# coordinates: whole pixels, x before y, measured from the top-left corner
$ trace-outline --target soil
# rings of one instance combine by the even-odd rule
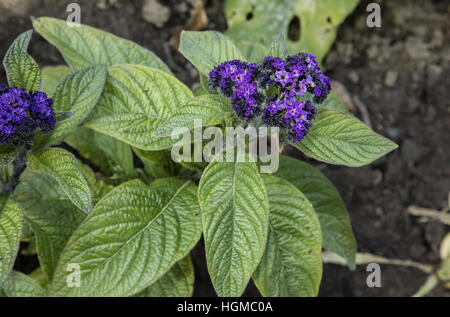
[[[432,1],[414,0],[380,1],[382,10],[382,28],[370,28],[366,26],[366,8],[369,1],[364,0],[340,28],[337,40],[324,63],[327,73],[346,87],[356,107],[355,115],[369,121],[376,131],[392,139],[400,145],[399,149],[369,166],[358,168],[335,167],[315,163],[334,182],[347,204],[358,243],[358,250],[390,258],[407,259],[430,264],[439,264],[438,250],[440,242],[449,229],[439,222],[433,221],[424,222],[408,214],[407,206],[416,205],[436,209],[445,208],[450,187],[450,2],[439,0]],[[188,0],[165,0],[164,4],[170,9],[170,18],[160,29],[141,18],[143,0],[79,0],[82,10],[82,23],[103,29],[136,42],[152,50],[169,64],[177,77],[191,86],[197,81],[196,70],[169,45],[176,30],[187,25],[189,14],[180,4]],[[366,284],[367,273],[365,265],[352,272],[344,267],[328,264],[324,268],[324,277],[319,296],[411,296],[423,284],[427,276],[416,269],[382,264],[382,288],[369,288]],[[68,1],[54,0],[0,0],[0,9],[5,4],[18,3],[0,14],[0,56],[3,56],[8,46],[18,34],[31,28],[30,16],[49,16],[65,18]],[[59,53],[36,34],[32,40],[30,51],[40,65],[55,65],[63,62]],[[207,273],[201,245],[195,249],[196,285],[195,296],[214,296]],[[209,0],[206,4],[209,21],[207,29],[226,30],[226,24],[223,12],[223,0]],[[21,256],[15,268],[27,272],[31,271],[37,262],[33,256]],[[440,287],[431,294],[437,296],[450,296],[450,291]],[[256,288],[251,284],[244,295],[257,296]],[[292,150],[290,155],[302,157],[299,153]],[[1,72],[0,81],[5,81],[5,74]]]

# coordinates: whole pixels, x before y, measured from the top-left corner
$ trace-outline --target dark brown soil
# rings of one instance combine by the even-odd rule
[[[450,186],[450,3],[446,1],[401,0],[393,1],[379,1],[382,5],[382,28],[374,29],[366,27],[366,7],[369,2],[365,0],[340,29],[337,41],[324,63],[328,74],[345,85],[355,103],[368,111],[371,124],[376,131],[396,141],[401,146],[398,150],[368,167],[350,168],[319,165],[337,186],[348,206],[358,243],[358,250],[391,258],[408,259],[431,264],[439,263],[438,250],[441,239],[450,229],[435,221],[421,222],[407,213],[407,207],[412,204],[438,209],[445,206]],[[197,77],[194,68],[168,44],[177,28],[187,24],[188,13],[175,6],[188,0],[165,0],[164,4],[171,9],[170,20],[160,29],[143,20],[141,16],[142,1],[138,0],[79,0],[82,10],[82,23],[97,27],[134,41],[152,50],[171,66],[178,78],[192,86]],[[366,284],[367,273],[363,265],[353,272],[335,265],[325,265],[320,296],[410,296],[419,288],[427,276],[416,269],[382,265],[382,288],[368,288]],[[0,14],[0,56],[4,54],[8,46],[17,35],[31,27],[29,16],[43,16],[66,17],[65,6],[72,1],[50,0],[17,0],[23,5]],[[36,34],[31,43],[31,53],[41,65],[62,64],[62,58],[58,52]],[[196,296],[210,296],[214,294],[208,278],[201,247],[197,247],[194,256],[197,276]],[[206,2],[209,19],[208,29],[225,30],[226,24],[223,14],[223,1],[211,0]],[[27,272],[35,265],[35,259],[22,256],[17,268]],[[450,296],[450,292],[440,288],[433,295]],[[259,294],[251,285],[245,295],[251,296]],[[0,81],[6,80],[2,71]],[[0,4],[12,0],[0,0]],[[360,109],[355,115],[361,117]]]

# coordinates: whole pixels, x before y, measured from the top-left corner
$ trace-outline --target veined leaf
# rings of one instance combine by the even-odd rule
[[[41,91],[45,92],[49,96],[53,96],[56,88],[62,79],[71,72],[70,68],[64,65],[57,66],[46,66],[41,69],[42,75],[42,84]]]
[[[44,174],[36,174],[26,171],[21,178],[21,184],[15,189],[15,199],[21,207],[23,211],[26,223],[30,225],[35,236],[39,260],[42,270],[46,275],[48,280],[52,279],[59,258],[69,238],[84,218],[85,214],[78,209],[69,199],[57,182],[51,176]]]
[[[202,74],[207,75],[218,65],[226,61],[237,59],[244,60],[242,54],[232,41],[227,36],[215,31],[205,31],[201,32],[183,31],[181,35],[181,40],[179,50],[183,56],[187,58]]]
[[[317,119],[314,121],[310,130],[306,137],[299,143],[294,143],[293,145],[309,156],[315,159],[332,164],[351,166],[357,167],[369,164],[375,160],[383,156],[397,148],[398,146],[388,139],[376,133],[359,120],[354,117],[330,110],[320,110]]]
[[[178,261],[184,258],[199,240],[201,233],[201,223],[195,185],[189,181],[174,179],[161,179],[148,186],[137,180],[126,183],[109,192],[94,208],[69,241],[59,263],[50,291],[50,295],[57,296],[131,296],[141,291],[155,282],[162,276]],[[69,288],[65,280],[70,272],[66,272],[67,264],[78,263],[81,269],[81,287]]]
[[[273,176],[265,175],[263,178],[266,186],[269,202],[269,232],[266,250],[260,264],[253,277],[255,283],[263,296],[278,297],[292,297],[317,296],[322,275],[322,261],[321,257],[322,239],[319,221],[310,202],[300,191],[287,181]]]
[[[80,163],[72,154],[62,149],[52,148],[48,149],[28,155],[28,166],[30,171],[49,175],[55,179],[59,184],[70,200],[81,210],[87,213],[91,210],[92,204],[92,193],[80,169]]]
[[[29,30],[21,34],[12,44],[8,50],[4,58],[3,63],[7,73],[9,85],[30,90],[39,90],[41,83],[41,73],[39,67],[36,62],[27,52],[28,47],[33,31]]]
[[[158,70],[143,66],[135,65],[118,65],[110,68],[107,83],[92,120],[86,126],[104,134],[111,136],[132,146],[144,150],[155,151],[169,148],[175,142],[168,138],[162,138],[155,135],[155,131],[162,126],[168,124],[172,114],[182,105],[194,96],[187,87],[172,76]]]
[[[261,43],[244,41],[240,42],[238,40],[237,45],[245,58],[246,61],[255,63],[259,63],[263,60],[266,55],[267,57],[267,50],[266,46],[262,45]]]
[[[179,108],[171,117],[166,124],[161,126],[155,133],[157,135],[163,137],[170,137],[173,131],[178,128],[187,128],[191,130],[194,129],[195,120],[201,120],[201,127],[206,127],[222,123],[226,119],[234,119],[234,113],[232,112],[230,102],[224,97],[216,95],[205,95],[193,98]]]
[[[321,226],[324,247],[332,251],[345,258],[350,268],[355,269],[356,247],[356,241],[352,230],[348,213],[344,203],[339,193],[330,181],[319,170],[308,164],[292,158],[282,156],[280,160],[280,170],[274,175],[287,180],[297,187],[308,199],[312,204],[319,218]]]
[[[23,217],[22,212],[18,206],[12,201],[8,200],[0,212],[0,286],[9,274],[12,268],[16,258],[19,247],[20,240],[23,228]]]
[[[43,142],[47,145],[55,144],[59,142],[86,119],[94,108],[103,90],[106,79],[107,73],[106,67],[102,65],[97,65],[70,74],[65,77],[56,88],[53,107],[55,111],[71,112],[72,116],[68,119],[57,123],[53,132],[45,138]]]
[[[346,114],[351,114],[344,103],[342,101],[337,95],[334,90],[331,90],[331,91],[327,98],[323,103],[318,106],[318,109],[326,109],[333,110]]]
[[[229,163],[213,161],[206,169],[203,174],[199,186],[199,200],[202,212],[203,226],[208,270],[218,296],[240,296],[244,291],[264,252],[266,244],[268,227],[268,209],[267,194],[262,180],[260,176],[255,163]]]
[[[0,291],[3,291],[6,297],[42,297],[46,296],[46,291],[36,283],[33,279],[26,275],[22,273],[18,272],[12,272],[0,287]]]
[[[194,283],[195,277],[193,264],[190,256],[187,257],[179,261],[165,274],[154,283],[143,291],[134,296],[138,297],[192,297],[194,288]]]
[[[78,27],[71,27],[66,21],[47,17],[42,17],[33,21],[33,26],[37,32],[43,36],[48,41],[59,49],[68,64],[74,69],[82,69],[92,65],[102,64],[109,66],[120,64],[135,64],[149,66],[170,73],[170,70],[164,62],[152,52],[131,41],[120,38],[114,35],[88,26],[82,25]]]

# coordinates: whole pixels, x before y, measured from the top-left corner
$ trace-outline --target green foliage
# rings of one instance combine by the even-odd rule
[[[17,272],[12,272],[0,287],[0,297],[38,297],[42,297],[46,296],[46,291],[40,286],[31,278],[23,273]],[[3,296],[1,294],[3,291]]]
[[[87,182],[81,171],[79,162],[72,154],[62,149],[52,148],[37,152],[28,157],[28,166],[30,171],[48,175],[54,178],[59,184],[73,204],[86,213],[89,213],[92,207],[92,194]]]
[[[142,47],[131,41],[125,40],[106,32],[87,26],[72,27],[68,26],[66,21],[47,17],[42,17],[33,21],[33,26],[35,30],[61,52],[69,66],[73,69],[82,69],[90,66],[103,64],[109,66],[120,64],[136,64],[149,66],[170,73],[168,67],[152,52]]]
[[[281,33],[287,35],[290,22],[296,17],[300,22],[299,28],[291,31],[298,33],[300,39],[288,40],[289,50],[293,53],[301,51],[312,53],[322,60],[330,48],[336,37],[337,28],[354,9],[360,0],[243,0],[226,0],[225,11],[229,28],[227,32],[228,36],[237,41],[246,41],[260,43],[268,46],[274,37]]]
[[[50,294],[54,296],[130,296],[143,290],[161,277],[178,261],[185,257],[198,241],[201,234],[201,221],[196,193],[197,189],[193,182],[174,179],[165,179],[156,181],[148,186],[137,180],[125,183],[108,193],[95,207],[91,213],[75,232],[67,244],[57,268],[53,282],[50,288]],[[82,270],[81,288],[70,288],[66,286],[67,265],[71,263],[78,263]],[[171,230],[160,229],[171,226]],[[128,277],[124,281],[124,273]],[[79,252],[82,250],[90,252]]]
[[[268,195],[269,207],[269,232],[266,250],[260,264],[253,277],[255,283],[263,296],[294,297],[317,296],[322,275],[322,261],[321,257],[322,241],[319,221],[310,202],[300,191],[287,181],[273,176],[264,176],[264,180]]]
[[[36,62],[27,52],[28,47],[32,34],[32,29],[21,34],[12,44],[9,48],[4,58],[3,63],[7,73],[8,81],[10,85],[28,90],[39,90],[41,83],[41,78],[42,76],[39,67]]]
[[[49,96],[53,96],[55,92],[56,88],[61,80],[67,75],[71,72],[70,68],[64,65],[60,65],[58,66],[46,66],[41,69],[42,75],[42,85],[41,90]]]
[[[10,273],[16,258],[23,227],[23,215],[21,209],[12,200],[8,200],[3,207],[3,211],[0,211],[0,286]]]
[[[267,238],[268,224],[268,208],[267,195],[264,185],[255,163],[229,163],[213,161],[206,169],[203,174],[199,186],[199,200],[202,212],[203,230],[208,268],[215,289],[219,296],[240,296],[244,291],[248,282],[257,266],[264,252]]]
[[[143,66],[133,65],[110,66],[107,82],[103,93],[92,119],[85,126],[115,138],[139,149],[153,151],[169,148],[174,142],[169,138],[162,138],[154,134],[156,130],[167,123],[172,113],[176,111],[179,106],[187,102],[194,95],[187,87],[172,76],[158,70]]]
[[[309,156],[315,159],[332,164],[357,167],[369,164],[375,160],[385,155],[398,147],[396,144],[373,131],[362,122],[354,117],[330,110],[320,110],[318,116],[308,134],[300,143],[292,144]]]
[[[298,188],[307,198],[311,203],[319,218],[322,231],[323,241],[324,247],[334,252],[343,257],[351,268],[355,268],[356,246],[356,242],[352,230],[347,210],[337,190],[332,184],[319,170],[308,164],[292,158],[282,156],[280,162],[280,170],[274,175],[287,180]]]

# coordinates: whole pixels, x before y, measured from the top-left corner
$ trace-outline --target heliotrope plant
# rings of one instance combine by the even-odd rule
[[[171,161],[170,151],[175,142],[169,132],[178,127],[193,129],[193,119],[202,119],[205,126],[230,127],[255,125],[281,127],[283,145],[291,144],[318,161],[350,166],[363,166],[395,149],[396,145],[371,130],[328,98],[330,83],[313,56],[307,53],[289,55],[282,35],[276,38],[262,60],[256,62],[248,61],[228,37],[216,32],[183,32],[179,51],[199,69],[202,87],[193,92],[174,77],[169,69],[156,55],[134,43],[86,26],[71,27],[64,21],[51,18],[39,18],[33,22],[35,30],[60,51],[68,65],[41,69],[26,52],[31,31],[24,33],[13,43],[4,60],[9,80],[8,86],[2,86],[1,152],[4,158],[2,173],[2,210],[0,214],[0,294],[11,296],[187,296],[193,295],[194,273],[190,252],[203,235],[209,273],[218,296],[240,296],[252,278],[263,296],[315,296],[318,292],[322,275],[321,249],[328,249],[344,257],[351,268],[355,265],[356,244],[347,212],[338,192],[322,173],[307,163],[282,155],[280,169],[272,175],[259,173],[258,162],[222,162],[215,159],[209,164]],[[30,242],[29,252],[37,252],[41,267],[28,276],[11,270],[17,254],[20,240]]]

